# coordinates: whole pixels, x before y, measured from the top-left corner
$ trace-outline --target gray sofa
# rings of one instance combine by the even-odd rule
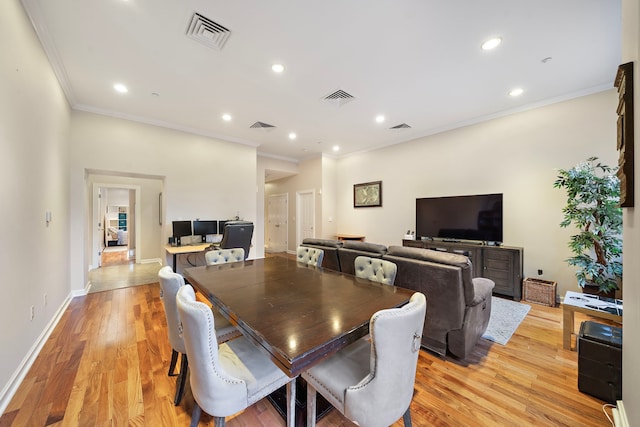
[[[491,295],[495,284],[492,280],[484,278],[471,278],[472,265],[466,256],[426,249],[396,246],[390,246],[382,258],[396,264],[398,269],[394,285],[424,293],[427,298],[427,310],[422,341],[422,346],[443,356],[448,352],[461,359],[466,358],[471,352],[479,339],[485,331],[489,321],[491,310]]]
[[[347,240],[338,251],[338,255],[341,271],[351,275],[355,275],[355,269],[354,262],[356,257],[361,256],[367,256],[373,258],[381,258],[387,252],[387,248],[385,245],[356,241],[351,241]]]
[[[321,249],[324,251],[324,255],[322,263],[322,267],[336,271],[342,271],[338,255],[338,249],[342,246],[343,242],[339,240],[308,238],[304,238],[301,246],[311,247]]]

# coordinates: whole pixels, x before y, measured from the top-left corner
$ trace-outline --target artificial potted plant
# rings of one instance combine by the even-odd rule
[[[578,283],[585,292],[598,293],[613,296],[618,288],[618,283],[622,275],[622,264],[621,260],[622,248],[622,212],[620,206],[620,185],[614,169],[597,161],[597,157],[592,157],[568,170],[560,169],[553,187],[567,189],[567,204],[563,209],[564,217],[560,227],[567,227],[572,224],[578,228],[578,234],[572,236],[568,245],[574,255],[566,260],[569,265],[577,267],[576,274]]]

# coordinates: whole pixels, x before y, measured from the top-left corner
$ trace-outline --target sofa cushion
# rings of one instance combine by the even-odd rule
[[[343,243],[342,247],[346,249],[359,250],[357,251],[369,252],[382,255],[382,254],[386,253],[387,249],[386,245],[365,242],[357,241],[350,241],[348,240]]]
[[[314,238],[305,238],[302,243],[311,246],[317,246],[332,247],[337,248],[342,246],[343,242],[339,240],[326,239]]]

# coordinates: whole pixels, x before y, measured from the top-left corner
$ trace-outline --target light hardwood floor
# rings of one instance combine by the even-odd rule
[[[175,407],[172,402],[176,378],[167,376],[171,351],[167,340],[166,325],[158,284],[153,284],[95,293],[73,299],[0,420],[0,426],[188,426],[194,401],[188,385],[181,405]],[[530,304],[533,308],[505,347],[482,339],[467,362],[463,363],[449,358],[444,359],[422,350],[419,358],[412,413],[414,426],[610,426],[602,410],[603,402],[577,391],[577,353],[562,349],[562,309]],[[281,426],[286,425],[267,400],[263,401],[227,421],[229,426]],[[319,427],[352,425],[335,410],[318,423]],[[213,426],[213,419],[203,414],[200,425]],[[401,419],[394,426],[403,426]]]

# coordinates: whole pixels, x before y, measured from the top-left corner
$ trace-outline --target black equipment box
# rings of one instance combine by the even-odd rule
[[[578,389],[582,392],[613,404],[622,399],[622,329],[620,328],[591,321],[585,321],[581,323],[578,339]]]

